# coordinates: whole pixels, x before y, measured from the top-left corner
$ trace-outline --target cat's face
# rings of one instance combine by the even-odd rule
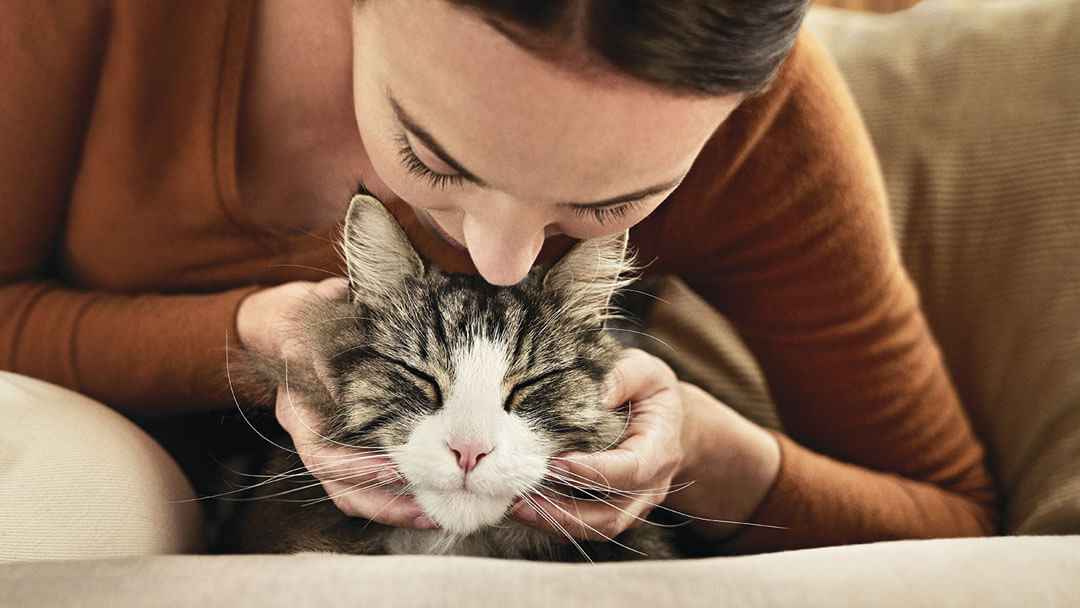
[[[447,531],[463,535],[499,521],[515,498],[536,488],[545,477],[551,457],[566,451],[596,451],[610,447],[622,436],[626,414],[605,409],[600,402],[600,385],[620,349],[601,329],[606,304],[625,267],[623,238],[581,243],[550,270],[536,269],[516,287],[495,288],[478,277],[449,275],[424,266],[379,202],[358,197],[351,208],[346,240],[353,302],[330,304],[318,313],[333,320],[323,323],[319,345],[329,363],[338,403],[325,410],[330,438],[362,448],[386,450],[406,480],[408,489],[429,517]]]

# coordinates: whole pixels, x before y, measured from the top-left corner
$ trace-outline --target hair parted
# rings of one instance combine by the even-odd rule
[[[541,55],[558,56],[567,44],[583,45],[590,52],[622,73],[665,87],[697,94],[736,93],[754,93],[767,86],[794,44],[810,0],[448,0],[453,4],[478,11],[484,19],[518,44]]]

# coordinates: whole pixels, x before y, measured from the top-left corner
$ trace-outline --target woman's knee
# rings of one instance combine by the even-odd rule
[[[0,468],[0,560],[23,559],[64,559],[198,551],[203,546],[202,514],[189,483],[169,455],[142,430],[113,410],[85,396],[39,380],[6,372],[0,374]]]

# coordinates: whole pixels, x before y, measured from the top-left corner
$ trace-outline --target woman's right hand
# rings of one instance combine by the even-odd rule
[[[430,529],[436,527],[410,496],[403,493],[402,480],[388,457],[376,452],[368,452],[330,443],[321,434],[321,424],[316,412],[301,394],[281,384],[276,393],[275,412],[277,420],[291,437],[297,453],[307,470],[319,480],[327,494],[344,514],[395,526]],[[237,314],[239,339],[245,348],[286,360],[289,366],[310,366],[320,378],[323,367],[310,350],[296,338],[295,315],[311,298],[339,299],[344,297],[347,285],[344,279],[334,278],[318,282],[292,282],[254,292],[242,301]]]

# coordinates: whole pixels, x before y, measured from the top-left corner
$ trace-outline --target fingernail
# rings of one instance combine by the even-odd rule
[[[438,525],[431,519],[427,516],[421,516],[416,518],[413,522],[413,527],[417,529],[428,530],[433,530],[438,529]]]

